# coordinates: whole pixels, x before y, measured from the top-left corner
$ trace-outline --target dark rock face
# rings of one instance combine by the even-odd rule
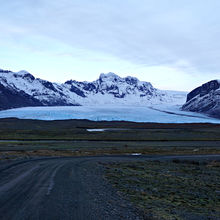
[[[190,92],[187,96],[187,102],[191,100],[193,98],[198,95],[201,97],[207,94],[212,91],[214,91],[220,88],[220,84],[217,80],[213,80],[211,81],[206,83]]]
[[[89,92],[96,90],[96,86],[92,83],[88,83],[83,85],[83,89],[87,91],[91,91]]]
[[[75,86],[71,85],[70,91],[77,94],[78,95],[82,97],[86,97],[82,90],[81,90]]]
[[[57,92],[57,91],[52,83],[48,81],[42,80],[40,80],[41,84],[47,88],[55,92]]]
[[[0,73],[9,73],[13,71],[0,69]]]
[[[137,84],[138,81],[137,78],[133,77],[126,77],[125,79],[127,83],[128,84],[132,85]]]
[[[188,111],[204,113],[215,117],[220,118],[220,82],[217,80],[213,80],[211,81],[206,83],[190,92],[187,96],[187,100],[185,104],[182,107],[182,109]]]
[[[31,81],[35,80],[35,78],[32,74],[28,73],[25,74],[21,76],[21,75],[15,73],[12,75],[16,78],[20,78],[20,77],[29,81]]]
[[[0,85],[0,110],[5,109],[22,107],[33,106],[42,106],[43,104],[38,100],[27,94],[22,91],[18,92],[18,91],[11,90],[6,88],[1,84]]]

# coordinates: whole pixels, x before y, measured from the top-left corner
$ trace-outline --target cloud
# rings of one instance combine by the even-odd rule
[[[220,16],[218,11],[220,4],[219,0],[196,0],[192,1],[188,0],[181,1],[167,0],[123,0],[119,1],[89,0],[55,0],[51,1],[43,0],[36,1],[32,0],[15,0],[1,3],[0,14],[0,26],[2,31],[0,37],[5,33],[16,41],[16,39],[20,39],[20,43],[32,48],[32,50],[37,50],[66,55],[76,57],[75,51],[82,51],[86,59],[92,58],[93,52],[98,60],[97,54],[108,57],[114,57],[120,61],[132,62],[135,66],[144,67],[164,66],[194,76],[200,73],[210,77],[211,78],[220,72],[220,45],[219,41],[220,33]]]

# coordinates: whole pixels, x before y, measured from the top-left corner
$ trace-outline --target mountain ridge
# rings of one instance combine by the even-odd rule
[[[220,118],[220,80],[215,79],[217,80],[212,80],[206,83],[205,83],[191,91],[187,96],[187,98],[186,103],[182,106],[182,110],[195,112],[202,113],[209,115],[213,117]]]
[[[18,72],[14,72],[9,70],[4,70],[0,69],[0,108],[3,109],[18,107],[35,106],[65,106],[88,105],[101,105],[112,104],[119,105],[117,104],[136,105],[146,105],[167,103],[168,104],[174,103],[179,104],[184,103],[186,95],[186,92],[169,91],[165,91],[154,88],[150,82],[140,81],[137,77],[128,76],[123,78],[114,73],[110,72],[106,74],[101,73],[98,79],[91,82],[86,81],[82,82],[74,80],[69,80],[63,83],[55,83],[35,77],[27,71],[23,70]],[[17,100],[16,105],[12,100]]]

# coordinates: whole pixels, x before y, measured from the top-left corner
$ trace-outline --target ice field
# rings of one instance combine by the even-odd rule
[[[207,122],[212,123],[220,123],[220,120],[208,117],[202,114],[194,113],[190,112],[186,112],[179,110],[179,106],[163,106],[160,105],[156,106],[149,107],[145,106],[102,106],[75,106],[53,107],[29,107],[13,109],[8,110],[0,111],[0,118],[4,118],[15,117],[21,119],[27,119],[50,120],[79,119],[85,119],[97,121],[105,120],[110,121],[116,120],[121,121],[147,122],[168,123],[203,123]]]

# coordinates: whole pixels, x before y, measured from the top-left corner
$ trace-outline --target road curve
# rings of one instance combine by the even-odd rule
[[[103,177],[103,170],[102,165],[98,162],[105,162],[133,160],[167,159],[176,158],[177,156],[164,157],[154,156],[156,157],[138,156],[104,156],[100,157],[83,157],[61,158],[49,158],[26,160],[17,162],[1,163],[0,166],[0,220],[23,219],[45,220],[54,219],[88,220],[92,219],[96,220],[109,219],[115,220],[122,219],[141,219],[136,211],[129,202],[120,197],[115,190]],[[220,159],[220,155],[210,156],[198,156],[213,159]],[[189,155],[181,158],[191,158]]]

